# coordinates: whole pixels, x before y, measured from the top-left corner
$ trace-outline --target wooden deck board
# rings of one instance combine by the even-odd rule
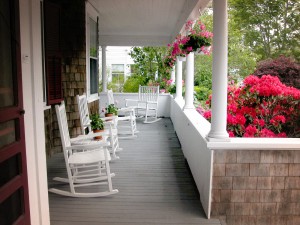
[[[220,221],[215,219],[207,220],[200,202],[198,193],[180,147],[180,144],[173,128],[172,122],[168,119],[163,119],[156,123],[150,124],[137,123],[139,132],[137,139],[120,140],[120,145],[124,150],[118,154],[121,159],[116,161],[111,162],[111,169],[116,175],[113,179],[113,187],[118,189],[119,193],[114,195],[100,198],[78,198],[64,197],[49,192],[50,213],[51,225],[101,225],[151,225],[155,224],[160,225],[184,225],[192,224],[207,225],[220,225]],[[66,176],[65,166],[62,154],[57,154],[47,161],[48,167],[48,171],[49,187],[58,187],[59,183],[52,181],[52,178],[56,176]],[[69,188],[65,184],[64,188]]]

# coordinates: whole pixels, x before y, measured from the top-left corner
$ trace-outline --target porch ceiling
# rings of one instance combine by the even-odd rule
[[[176,36],[182,29],[186,21],[190,19],[194,19],[199,16],[199,11],[203,10],[210,0],[108,0],[89,0],[90,3],[96,8],[99,13],[100,39],[100,45],[115,46],[159,46],[166,45],[174,40]]]

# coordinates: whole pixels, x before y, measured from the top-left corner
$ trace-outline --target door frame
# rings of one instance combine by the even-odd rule
[[[3,146],[0,152],[1,161],[3,162],[16,156],[19,158],[18,161],[19,173],[8,181],[4,186],[0,188],[1,192],[0,200],[3,202],[19,190],[21,191],[21,205],[23,213],[17,219],[13,224],[30,224],[30,211],[29,200],[28,183],[27,168],[26,151],[25,142],[23,98],[22,85],[21,55],[20,36],[20,28],[19,5],[19,0],[9,1],[10,18],[11,32],[15,41],[12,41],[11,47],[12,61],[16,65],[12,67],[13,85],[13,92],[18,94],[14,96],[14,104],[11,106],[5,107],[1,109],[1,121],[5,122],[8,121],[15,121],[15,141],[10,144]],[[16,155],[20,154],[20,158]]]
[[[21,48],[22,85],[23,87],[23,105],[26,112],[24,116],[26,152],[27,156],[27,166],[29,194],[29,200],[31,216],[31,225],[50,225],[47,173],[46,158],[45,141],[44,114],[43,91],[43,79],[42,75],[43,71],[41,35],[41,21],[40,0],[19,0],[20,10],[20,26]]]

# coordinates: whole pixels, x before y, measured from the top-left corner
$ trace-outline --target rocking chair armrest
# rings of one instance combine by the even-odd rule
[[[95,137],[100,135],[103,136],[109,136],[109,131],[107,130],[104,131],[100,133],[102,134],[96,133],[94,133],[90,132],[89,134],[85,135],[80,135],[76,137],[71,139],[71,143],[75,143],[75,142],[88,139],[91,139]]]
[[[109,121],[102,122],[105,124],[103,125],[114,125],[115,124],[113,120]]]
[[[101,117],[102,120],[106,122],[107,122],[108,119],[109,121],[112,120],[114,120],[118,118],[117,116],[112,116],[108,117]]]
[[[67,146],[66,148],[69,150],[93,150],[98,148],[110,146],[111,145],[107,142],[94,142],[96,143],[89,144],[75,145]]]
[[[159,102],[155,101],[146,101],[147,104],[157,104]]]
[[[135,102],[137,105],[139,101],[138,99],[125,99],[125,107],[128,107],[128,102]]]
[[[140,100],[136,99],[125,99],[125,102],[130,101],[138,102]]]
[[[130,112],[134,111],[134,108],[133,107],[129,108],[131,107],[126,107],[118,109],[119,112]]]

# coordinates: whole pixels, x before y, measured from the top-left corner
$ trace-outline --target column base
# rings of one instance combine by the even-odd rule
[[[228,142],[230,141],[229,134],[228,135],[227,131],[223,132],[218,132],[210,131],[206,137],[207,140],[213,142]]]
[[[230,142],[230,138],[229,137],[223,138],[218,138],[210,137],[206,136],[206,140],[209,142]]]

